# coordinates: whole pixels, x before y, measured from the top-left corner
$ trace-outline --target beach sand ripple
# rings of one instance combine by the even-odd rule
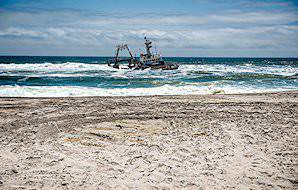
[[[42,189],[162,189],[297,189],[298,170],[297,163],[297,112],[298,92],[293,92],[284,93],[235,95],[175,96],[119,97],[59,98],[0,98],[0,161],[0,188],[9,189],[35,188]]]

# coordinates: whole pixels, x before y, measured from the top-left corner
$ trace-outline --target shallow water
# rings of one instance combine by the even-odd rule
[[[235,93],[273,92],[277,91],[298,90],[298,58],[172,58],[164,58],[165,61],[172,62],[177,62],[181,65],[178,70],[167,71],[159,70],[139,70],[115,69],[107,66],[104,62],[110,58],[108,57],[25,57],[3,56],[0,59],[0,96],[41,97],[93,96],[124,96],[147,95],[173,95],[196,94]]]

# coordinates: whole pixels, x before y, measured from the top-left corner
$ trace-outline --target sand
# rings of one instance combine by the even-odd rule
[[[297,144],[297,114],[298,92],[287,92],[285,93],[234,95],[174,96],[123,97],[50,98],[0,98],[0,189],[298,189]]]

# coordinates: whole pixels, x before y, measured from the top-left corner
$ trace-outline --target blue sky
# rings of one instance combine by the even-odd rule
[[[143,37],[146,36],[153,40],[158,50],[160,50],[163,56],[229,57],[298,57],[298,1],[278,0],[271,1],[261,0],[154,0],[86,0],[82,1],[76,0],[0,0],[0,55],[62,55],[85,56],[98,56],[113,55],[115,45],[126,42],[134,52],[138,52],[143,46]]]

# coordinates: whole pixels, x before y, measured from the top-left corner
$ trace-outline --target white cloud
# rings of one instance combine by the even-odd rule
[[[7,35],[11,36],[24,37],[34,37],[38,38],[43,37],[47,37],[47,34],[39,31],[34,30],[30,30],[22,28],[10,27],[10,28],[2,30],[0,30],[0,36],[9,36]]]
[[[27,42],[31,40],[31,45],[38,44],[49,44],[63,48],[67,51],[70,45],[83,48],[104,48],[111,49],[118,43],[126,42],[135,48],[142,47],[143,39],[145,35],[153,39],[157,44],[160,49],[172,49],[185,51],[185,48],[214,50],[227,49],[243,50],[250,49],[260,50],[269,49],[285,49],[298,50],[298,26],[290,23],[298,22],[298,17],[296,12],[250,12],[228,11],[215,14],[198,15],[192,14],[181,14],[153,15],[151,18],[146,15],[136,15],[94,14],[86,14],[79,12],[65,11],[67,12],[55,11],[46,11],[38,12],[6,12],[0,16],[0,45],[1,40],[8,44],[10,38],[13,42],[18,41],[21,47],[23,42]]]
[[[294,12],[285,13],[263,12],[251,12],[247,13],[235,12],[226,12],[221,14],[195,15],[161,15],[154,15],[150,17],[139,15],[129,16],[121,18],[108,15],[104,17],[95,17],[79,20],[73,23],[75,25],[79,25],[85,27],[91,27],[95,28],[100,27],[127,28],[139,27],[156,29],[172,27],[175,28],[189,27],[196,28],[216,27],[233,25],[237,24],[242,26],[249,25],[273,25],[286,24],[292,22],[298,22],[298,15]]]
[[[240,28],[223,28],[207,29],[185,30],[168,30],[164,29],[158,30],[157,29],[153,30],[124,30],[126,29],[109,31],[105,30],[73,28],[36,28],[36,30],[20,28],[10,28],[0,32],[0,36],[7,35],[28,38],[34,37],[39,38],[39,41],[52,41],[53,44],[70,44],[97,46],[104,45],[113,46],[124,41],[133,45],[141,44],[144,36],[148,36],[154,40],[157,41],[160,47],[171,47],[175,43],[175,47],[182,48],[188,47],[199,48],[252,48],[256,49],[265,47],[270,48],[282,48],[287,44],[294,48],[296,47],[294,42],[297,42],[298,27],[282,26],[270,26],[268,27],[255,27],[242,29]]]

